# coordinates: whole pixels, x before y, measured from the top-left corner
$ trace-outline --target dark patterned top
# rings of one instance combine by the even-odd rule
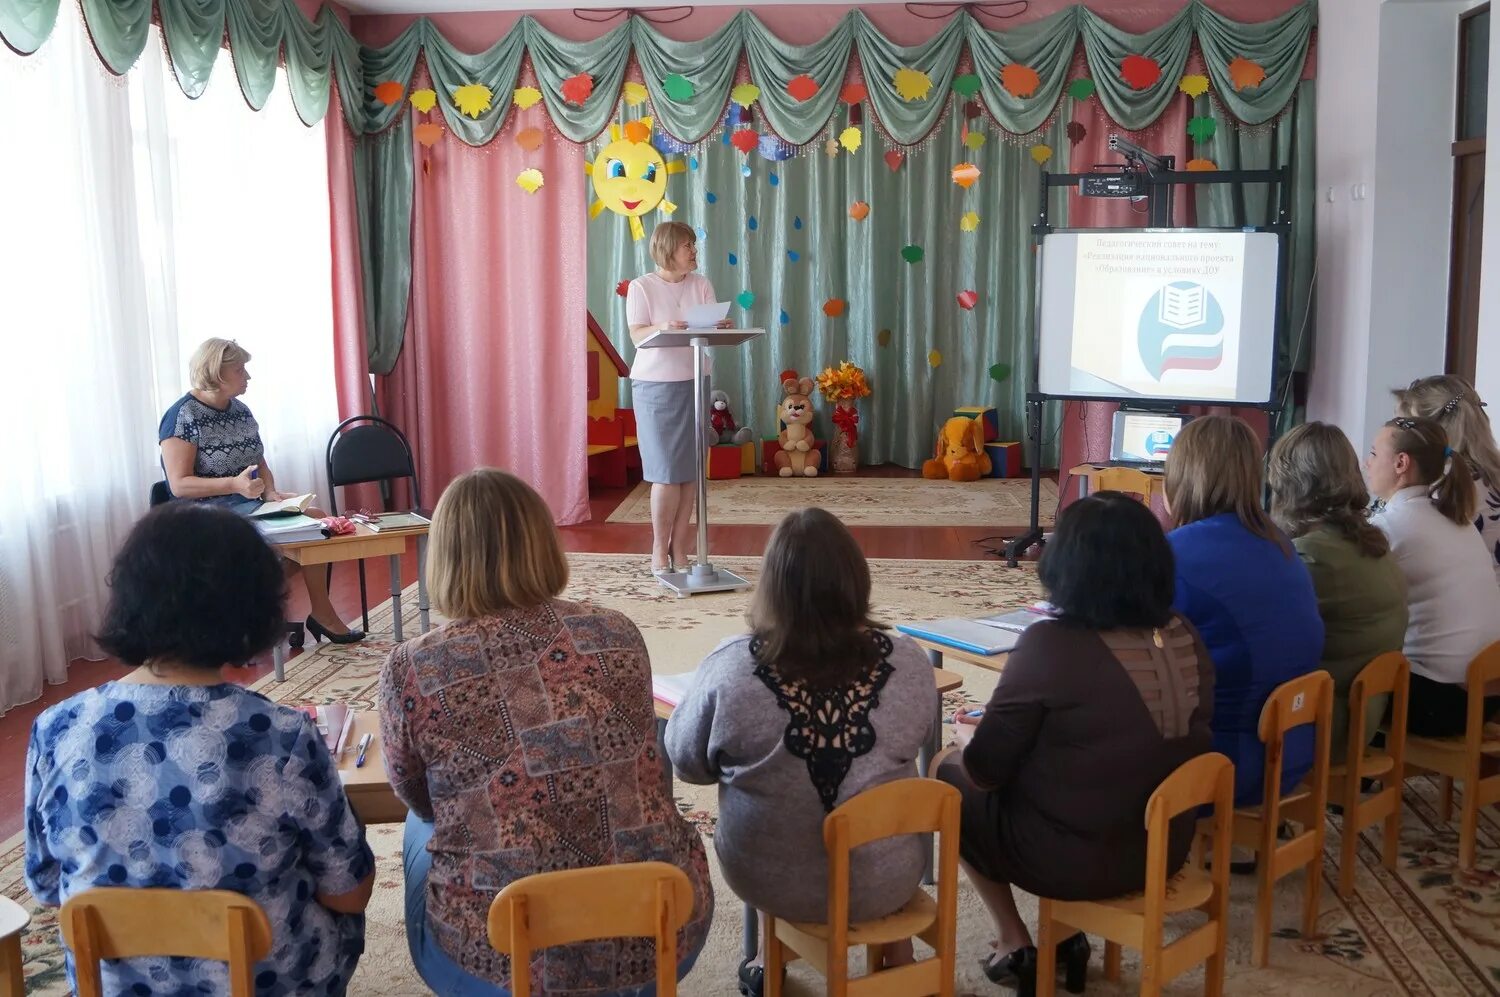
[[[844,687],[817,690],[802,682],[788,682],[762,656],[762,641],[753,636],[748,650],[757,663],[754,673],[773,694],[789,718],[782,738],[787,751],[804,761],[826,813],[836,808],[841,786],[855,758],[869,753],[876,744],[876,731],[869,719],[880,703],[880,693],[894,670],[889,660],[893,646],[891,639],[880,631],[868,632],[881,658],[870,673]]]
[[[487,940],[487,914],[496,893],[515,879],[541,872],[652,860],[668,862],[686,871],[694,887],[694,912],[678,941],[682,956],[701,947],[711,920],[713,900],[703,842],[676,808],[657,745],[649,660],[641,634],[627,616],[581,604],[554,600],[535,608],[450,623],[398,646],[384,666],[379,687],[384,757],[394,790],[416,815],[435,824],[427,889],[429,926],[441,949],[468,973],[509,989],[510,960],[493,949]],[[655,981],[654,943],[649,939],[612,939],[541,950],[533,963],[534,995],[615,992]]]
[[[1497,582],[1500,582],[1500,491],[1480,474],[1476,472],[1474,476],[1477,495],[1477,509],[1475,525],[1480,532],[1494,563]]]
[[[364,915],[342,915],[320,905],[314,896],[347,893],[374,869],[363,831],[349,806],[330,753],[308,716],[236,685],[166,686],[113,682],[74,696],[44,711],[33,724],[26,769],[26,882],[37,901],[53,907],[95,886],[120,886],[231,890],[259,902],[274,928],[271,954],[254,967],[257,997],[343,994],[364,946]],[[225,963],[185,958],[143,958],[104,963],[103,984],[107,994],[228,994],[229,986]],[[76,980],[69,952],[68,979]]]
[[[189,393],[176,401],[164,414],[159,425],[159,442],[172,438],[182,439],[196,447],[193,476],[208,478],[236,477],[248,466],[263,463],[264,449],[256,421],[247,406],[237,399],[232,399],[227,409],[217,410],[203,403]],[[243,501],[242,495],[232,494],[224,496],[212,496],[200,501],[235,504]]]

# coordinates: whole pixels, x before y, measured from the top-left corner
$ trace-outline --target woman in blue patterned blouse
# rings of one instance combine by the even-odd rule
[[[169,407],[158,426],[162,463],[172,497],[220,505],[245,516],[255,511],[263,502],[292,497],[292,493],[278,491],[273,473],[266,462],[256,420],[240,398],[247,390],[251,378],[245,366],[252,356],[234,341],[215,337],[201,343],[188,363],[192,389]],[[350,643],[363,639],[364,631],[348,629],[329,601],[326,565],[304,567],[288,560],[285,570],[302,575],[311,609],[305,626],[319,640],[326,638],[335,643]],[[325,512],[311,507],[305,513],[312,518],[324,518]]]
[[[104,650],[134,670],[120,679],[72,697],[44,711],[33,724],[25,778],[25,879],[37,901],[52,907],[97,886],[232,890],[259,902],[273,926],[272,952],[255,967],[257,997],[343,994],[363,949],[364,915],[373,884],[373,857],[342,789],[335,762],[309,716],[223,679],[221,666],[242,664],[271,646],[280,631],[284,582],[280,560],[245,519],[223,509],[192,503],[171,503],[150,512],[129,535],[111,570],[111,599],[97,641]],[[206,960],[154,958],[105,962],[104,991],[111,994],[228,994],[226,964]]]

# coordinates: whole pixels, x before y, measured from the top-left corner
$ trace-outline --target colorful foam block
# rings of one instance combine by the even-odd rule
[[[954,409],[953,416],[974,419],[981,419],[984,424],[984,438],[986,443],[997,441],[999,436],[998,429],[998,417],[995,409],[991,407],[975,406],[965,406]]]
[[[1022,444],[1018,442],[992,442],[985,445],[986,452],[990,456],[992,464],[991,477],[1022,477]]]
[[[714,445],[708,449],[708,460],[707,475],[710,480],[735,478],[754,473],[755,446],[752,441],[741,444]]]

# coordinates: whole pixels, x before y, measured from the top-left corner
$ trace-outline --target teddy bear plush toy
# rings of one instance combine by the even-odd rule
[[[782,388],[784,396],[777,410],[783,427],[777,438],[781,449],[774,454],[774,462],[780,477],[804,476],[811,477],[818,474],[818,457],[812,428],[813,410],[810,398],[814,383],[811,377],[798,377],[796,371],[787,371],[783,373]]]
[[[936,442],[934,457],[923,463],[922,472],[924,478],[960,481],[974,481],[992,472],[992,462],[984,446],[984,427],[981,420],[954,416],[945,422]]]
[[[730,402],[728,394],[721,390],[714,390],[711,394],[710,423],[713,443],[724,445],[737,445],[752,441],[753,435],[748,427],[738,427],[730,409]]]

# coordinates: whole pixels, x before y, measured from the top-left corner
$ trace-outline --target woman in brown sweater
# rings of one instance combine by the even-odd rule
[[[1029,627],[1009,658],[987,706],[962,709],[956,717],[958,748],[937,756],[934,774],[963,792],[960,852],[965,869],[996,922],[995,951],[983,965],[990,979],[1030,992],[1035,983],[1036,954],[1028,927],[1019,916],[1010,887],[1061,900],[1103,899],[1143,888],[1145,861],[1144,806],[1157,785],[1182,762],[1210,750],[1214,668],[1192,624],[1173,614],[1174,572],[1172,552],[1155,517],[1139,501],[1106,491],[1078,501],[1061,516],[1038,573],[1058,616]],[[1060,943],[1059,966],[1066,970],[1068,990],[1081,993],[1089,955],[1088,941],[1081,933]],[[1190,814],[1173,822],[1169,852],[1170,873],[1183,865],[1191,842],[1192,820]]]

